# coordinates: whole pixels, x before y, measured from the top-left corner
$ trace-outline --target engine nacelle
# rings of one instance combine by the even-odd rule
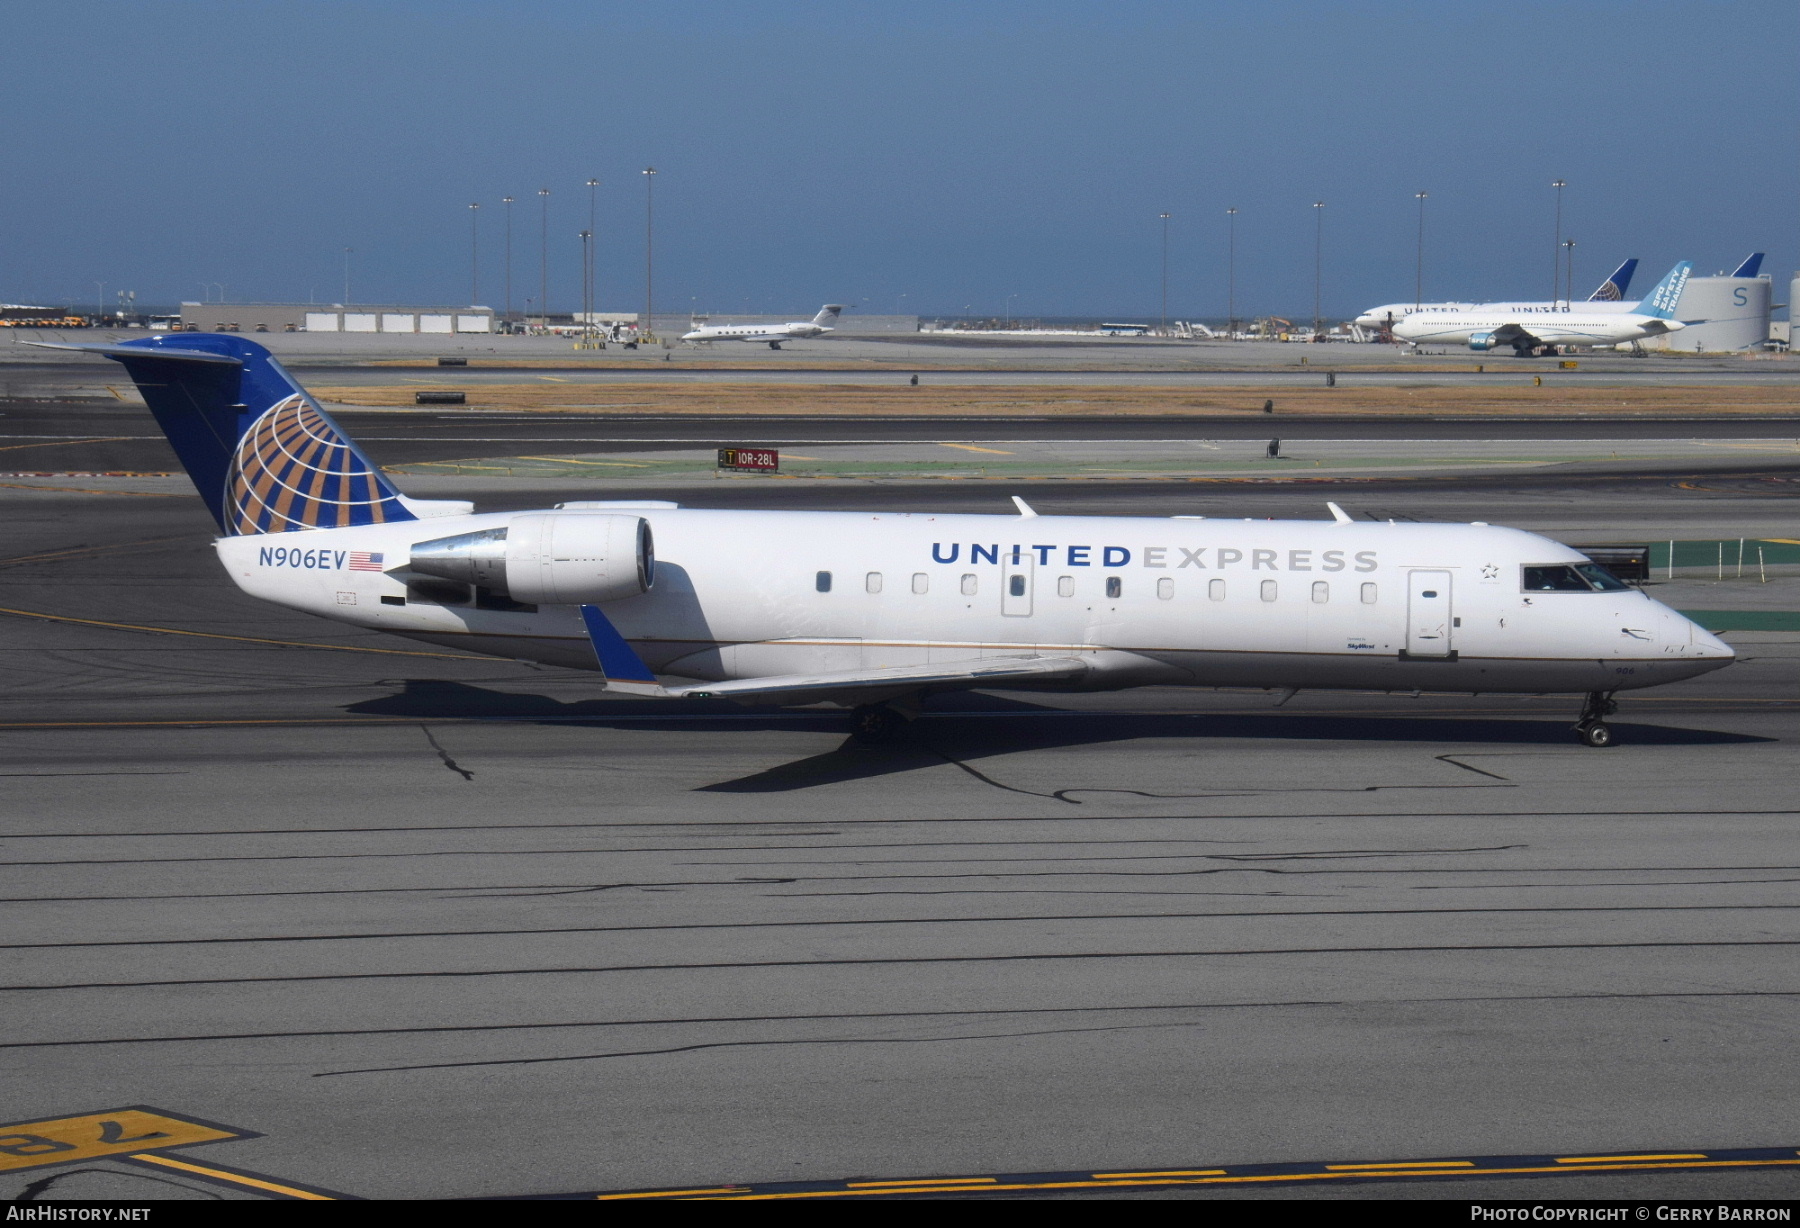
[[[409,566],[413,572],[479,586],[522,603],[541,604],[603,603],[641,594],[653,586],[655,565],[653,540],[649,523],[641,517],[571,512],[525,514],[513,517],[506,526],[421,542],[412,547]]]
[[[1471,350],[1479,352],[1492,350],[1494,342],[1494,335],[1491,331],[1472,333],[1467,344]]]

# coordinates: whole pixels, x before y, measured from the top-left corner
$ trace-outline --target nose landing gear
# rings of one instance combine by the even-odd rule
[[[1612,692],[1596,692],[1588,693],[1573,731],[1578,742],[1591,747],[1602,748],[1614,744],[1611,728],[1603,720],[1618,709]]]

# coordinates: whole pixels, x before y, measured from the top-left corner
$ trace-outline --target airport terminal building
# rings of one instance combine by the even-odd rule
[[[494,332],[494,309],[480,306],[435,306],[249,303],[181,303],[180,324],[184,331],[259,333],[318,332],[441,334],[482,334]]]

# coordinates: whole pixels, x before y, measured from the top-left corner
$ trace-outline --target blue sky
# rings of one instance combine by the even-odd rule
[[[1159,311],[1160,211],[1171,211],[1170,314],[1224,314],[1226,207],[1237,207],[1239,314],[1311,315],[1315,200],[1325,200],[1324,309],[1330,316],[1413,295],[1416,190],[1428,190],[1426,296],[1548,297],[1553,270],[1553,178],[1566,178],[1564,224],[1582,293],[1627,255],[1643,258],[1641,289],[1680,257],[1709,273],[1761,248],[1783,284],[1800,259],[1800,8],[1785,2],[1437,3],[782,3],[237,3],[140,3],[4,4],[0,59],[10,116],[0,132],[0,301],[93,301],[96,280],[156,303],[202,297],[202,283],[223,283],[230,301],[341,298],[343,248],[354,247],[352,296],[359,301],[464,302],[470,293],[469,202],[482,202],[480,298],[502,305],[502,196],[514,194],[514,307],[538,293],[539,187],[550,187],[551,307],[576,307],[588,177],[599,177],[601,305],[636,310],[643,302],[643,166],[656,165],[658,309],[799,313],[830,299],[886,312],[1051,314],[1154,315]]]

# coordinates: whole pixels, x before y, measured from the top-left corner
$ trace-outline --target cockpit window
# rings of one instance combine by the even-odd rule
[[[1522,590],[1528,592],[1588,592],[1599,586],[1590,583],[1584,572],[1598,569],[1589,564],[1580,566],[1564,565],[1527,565],[1522,568]]]
[[[1582,574],[1597,591],[1627,591],[1629,586],[1617,578],[1604,567],[1598,564],[1589,563],[1575,565],[1576,570]]]

